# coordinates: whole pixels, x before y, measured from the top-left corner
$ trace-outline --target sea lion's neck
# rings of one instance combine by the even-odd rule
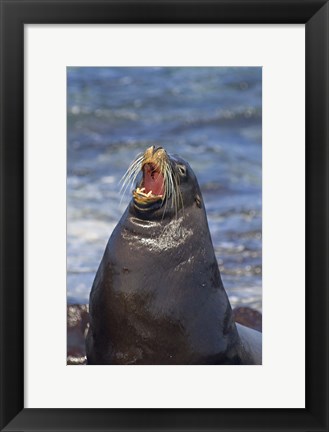
[[[212,314],[214,308],[218,321],[218,329],[225,335],[230,334],[232,341],[236,342],[238,338],[232,316],[232,312],[229,300],[223,286],[212,242],[204,207],[189,206],[178,212],[173,218],[157,217],[153,219],[144,217],[130,204],[122,218],[121,231],[121,241],[129,242],[129,249],[132,253],[133,262],[136,256],[142,253],[145,258],[152,268],[157,266],[167,271],[166,278],[171,272],[178,276],[184,286],[179,288],[181,302],[184,296],[203,299],[198,308],[202,305]],[[164,292],[168,291],[166,280],[158,282],[159,293],[163,283]],[[185,316],[184,307],[180,315]],[[166,303],[162,301],[162,307]]]

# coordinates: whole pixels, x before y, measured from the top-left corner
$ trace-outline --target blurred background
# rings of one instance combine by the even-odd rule
[[[130,189],[121,201],[119,181],[136,155],[152,145],[161,145],[170,153],[178,154],[189,162],[198,179],[203,195],[213,242],[223,282],[233,307],[248,306],[261,311],[262,305],[262,75],[261,68],[202,67],[126,68],[100,68],[73,67],[67,69],[67,294],[68,304],[87,304],[93,280],[109,237],[131,198]]]

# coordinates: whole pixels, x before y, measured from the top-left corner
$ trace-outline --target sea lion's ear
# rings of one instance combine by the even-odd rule
[[[195,200],[197,207],[201,208],[202,206],[202,200],[201,198],[198,194],[195,196]]]
[[[187,172],[186,167],[183,165],[177,165],[177,169],[180,176],[185,177]]]

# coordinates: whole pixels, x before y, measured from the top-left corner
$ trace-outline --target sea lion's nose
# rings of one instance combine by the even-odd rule
[[[145,158],[150,157],[152,157],[154,153],[155,148],[154,144],[153,146],[148,147],[145,152],[144,155]]]
[[[160,150],[164,150],[162,146],[157,147],[153,145],[154,146],[150,146],[152,147],[147,148],[144,154],[144,158],[146,159],[148,158],[152,158],[155,154],[157,152]]]

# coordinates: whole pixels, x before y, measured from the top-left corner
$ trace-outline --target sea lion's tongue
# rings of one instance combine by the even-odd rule
[[[143,186],[145,189],[145,193],[149,193],[151,190],[153,195],[163,195],[164,193],[164,179],[162,174],[154,169],[154,167],[150,164],[145,164],[144,167],[144,177]]]

